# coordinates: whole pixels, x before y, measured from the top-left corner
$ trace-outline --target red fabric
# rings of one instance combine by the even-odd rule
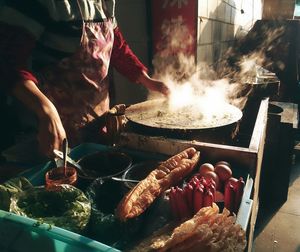
[[[144,70],[146,73],[148,70],[140,61],[135,55],[129,47],[122,34],[119,28],[118,27],[114,29],[114,42],[111,59],[111,63],[114,68],[119,72],[125,76],[131,81],[136,83],[138,78]]]
[[[26,68],[27,61],[36,43],[35,39],[32,35],[20,28],[2,23],[0,25],[0,75],[2,80],[0,83],[0,88],[10,90],[18,81],[25,80],[31,80],[37,83],[37,80],[33,74],[29,71]],[[111,59],[111,64],[118,71],[125,76],[132,82],[137,82],[137,80],[143,71],[147,72],[148,70],[132,52],[124,38],[119,28],[118,27],[114,29],[114,42]]]
[[[37,83],[35,76],[26,69],[27,61],[35,44],[35,40],[32,35],[28,33],[21,28],[0,23],[0,38],[1,36],[0,45],[0,75],[1,77],[0,88],[4,88],[6,90],[10,90],[18,81],[27,80],[31,80]]]

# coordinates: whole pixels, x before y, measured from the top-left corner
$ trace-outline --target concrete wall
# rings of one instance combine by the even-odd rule
[[[125,1],[116,1],[116,15],[118,23],[127,42],[133,51],[144,64],[148,67],[150,64],[151,60],[149,59],[150,37],[148,29],[149,29],[147,14],[147,7],[146,0],[127,0]],[[114,102],[118,104],[118,103],[122,103],[129,104],[139,102],[145,100],[147,95],[147,90],[143,86],[136,84],[130,82],[123,76],[114,70],[113,73],[113,79],[115,90],[116,97]]]
[[[237,37],[245,35],[253,25],[257,19],[261,19],[262,9],[262,0],[249,0],[245,1],[241,0],[199,0],[198,5],[198,18],[197,57],[197,61],[199,64],[204,62],[208,64],[212,64],[218,60],[233,42]]]

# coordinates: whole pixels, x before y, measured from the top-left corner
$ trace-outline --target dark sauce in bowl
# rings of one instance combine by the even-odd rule
[[[123,173],[127,169],[131,166],[132,162],[132,158],[126,154],[122,152],[108,151],[101,151],[85,156],[79,160],[79,163],[82,167],[87,175],[85,176],[79,173],[79,177],[85,179],[89,180],[93,180],[97,178],[105,178],[113,176],[117,176]]]

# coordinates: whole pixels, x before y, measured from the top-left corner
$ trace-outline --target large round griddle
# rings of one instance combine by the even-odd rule
[[[165,99],[156,99],[143,102],[129,106],[125,111],[125,115],[130,122],[145,127],[160,130],[160,129],[176,131],[196,131],[213,129],[235,124],[242,118],[243,114],[240,109],[230,104],[223,104],[213,111],[210,115],[204,114],[196,108],[189,106],[175,110],[169,111],[168,101]]]

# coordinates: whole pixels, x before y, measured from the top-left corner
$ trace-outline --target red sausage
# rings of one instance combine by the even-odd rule
[[[176,198],[176,205],[177,205],[180,218],[180,219],[184,219],[191,216],[192,211],[189,208],[185,197],[184,192],[181,188],[177,187],[176,188],[176,194],[175,192]]]
[[[234,186],[230,183],[232,182],[228,182],[225,186],[224,193],[224,207],[228,209],[231,213],[232,212],[234,207],[235,193]]]
[[[180,216],[178,208],[176,201],[176,191],[174,187],[171,187],[171,189],[169,193],[169,200],[171,211],[172,214],[174,218],[178,220],[179,218],[180,220]]]
[[[243,194],[245,183],[246,182],[244,182],[242,177],[240,177],[236,184],[235,203],[234,201],[234,212],[237,213],[239,209]]]
[[[193,201],[194,202],[193,206],[194,214],[198,212],[202,207],[203,206],[204,192],[203,188],[201,186],[197,186],[199,187],[194,188],[194,192]]]
[[[192,185],[191,184],[187,184],[184,188],[184,192],[186,200],[190,209],[193,209],[193,190],[194,190]]]
[[[214,201],[214,197],[212,192],[208,189],[205,193],[204,195],[203,206],[204,207],[212,206],[212,205]]]

